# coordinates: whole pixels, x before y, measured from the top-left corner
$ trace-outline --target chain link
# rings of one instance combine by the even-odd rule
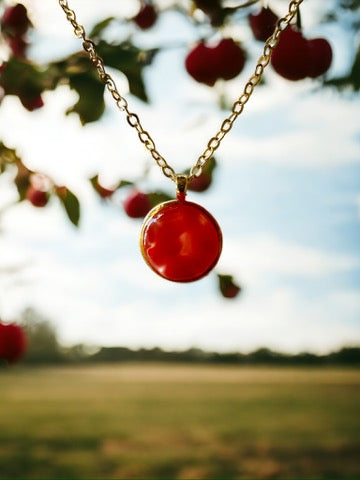
[[[303,0],[291,0],[289,4],[288,11],[286,15],[278,20],[274,31],[271,37],[269,37],[264,46],[263,52],[258,61],[253,73],[246,83],[242,93],[232,106],[231,112],[227,118],[223,121],[219,130],[209,141],[204,151],[198,158],[194,166],[190,169],[190,173],[188,177],[188,183],[192,178],[200,176],[205,165],[220,145],[224,137],[231,129],[236,119],[243,111],[245,106],[262,77],[265,68],[269,64],[272,52],[278,43],[282,31],[284,31],[296,14]],[[118,108],[125,113],[129,125],[137,131],[140,142],[144,145],[160,168],[165,176],[176,182],[177,176],[174,170],[161,155],[158,151],[154,141],[151,136],[143,127],[137,114],[130,111],[128,101],[120,94],[112,77],[106,72],[103,59],[97,54],[95,44],[92,40],[87,38],[84,27],[77,21],[75,12],[70,8],[67,0],[58,0],[60,5],[64,12],[67,19],[71,24],[77,37],[82,40],[83,48],[88,55],[100,78],[115,101]]]

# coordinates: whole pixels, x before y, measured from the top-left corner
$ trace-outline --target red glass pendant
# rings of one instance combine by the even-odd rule
[[[216,264],[220,256],[222,248],[222,234],[218,223],[208,211],[196,203],[188,202],[181,195],[178,199],[162,203],[151,210],[146,217],[141,231],[140,242],[141,251],[145,260],[154,271],[165,279],[176,282],[190,282],[200,279],[209,273]]]

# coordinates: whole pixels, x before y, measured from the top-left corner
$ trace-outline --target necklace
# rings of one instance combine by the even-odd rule
[[[120,94],[112,77],[106,72],[103,59],[97,54],[95,43],[87,37],[84,27],[77,21],[75,12],[70,8],[67,0],[58,0],[77,37],[82,40],[82,47],[88,55],[101,80],[106,86],[117,106],[126,116],[128,124],[137,131],[139,140],[149,152],[166,177],[176,184],[176,199],[165,202],[153,208],[145,218],[140,235],[140,248],[145,261],[157,274],[168,280],[178,282],[190,282],[202,278],[212,270],[220,258],[222,247],[222,235],[220,227],[214,217],[200,205],[186,200],[187,187],[195,177],[200,176],[204,167],[218,148],[225,135],[230,131],[236,119],[243,111],[256,86],[261,80],[265,67],[269,64],[272,53],[278,42],[282,31],[284,31],[298,12],[299,7],[303,0],[290,0],[287,15],[278,20],[274,32],[265,43],[262,54],[258,60],[254,72],[248,80],[240,96],[232,106],[231,113],[224,119],[219,130],[209,141],[205,149],[191,168],[188,175],[177,174],[158,151],[152,137],[143,127],[137,114],[130,111],[128,101]]]

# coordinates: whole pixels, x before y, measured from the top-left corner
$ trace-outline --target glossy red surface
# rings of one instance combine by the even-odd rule
[[[202,207],[192,202],[174,200],[160,205],[150,211],[143,224],[140,241],[141,250],[145,260],[152,269],[161,276],[169,280],[177,282],[189,282],[197,280],[206,275],[216,264],[220,256],[222,247],[222,236],[220,228],[213,216]]]

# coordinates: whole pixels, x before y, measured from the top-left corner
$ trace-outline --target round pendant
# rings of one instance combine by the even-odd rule
[[[197,280],[209,273],[216,264],[220,256],[222,248],[222,234],[218,223],[210,213],[199,205],[191,202],[176,200],[172,200],[161,204],[152,209],[145,218],[141,231],[140,246],[143,257],[150,267],[158,274],[168,280],[176,282],[189,282]]]

